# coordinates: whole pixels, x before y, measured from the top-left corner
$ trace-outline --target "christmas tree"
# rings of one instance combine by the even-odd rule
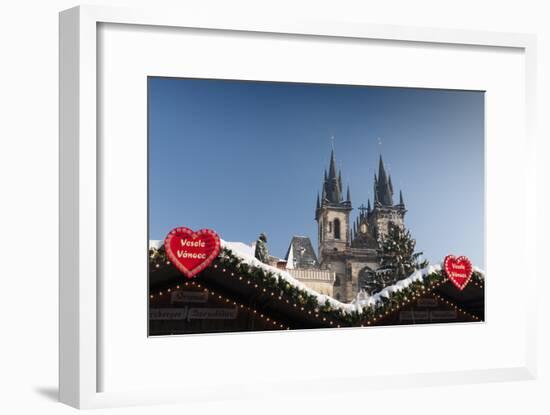
[[[426,267],[428,265],[428,261],[420,259],[422,252],[415,252],[416,241],[411,236],[410,232],[394,224],[390,223],[387,235],[379,241],[380,248],[381,266],[374,274],[372,278],[365,287],[371,294],[377,292],[390,285],[394,284],[398,281],[409,276],[416,270]]]

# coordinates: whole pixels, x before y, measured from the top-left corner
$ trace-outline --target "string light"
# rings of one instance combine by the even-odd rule
[[[225,297],[220,294],[217,294],[217,299],[225,301],[226,304],[231,302],[240,309],[251,311],[255,316],[260,318],[266,322],[273,326],[279,326],[280,328],[289,330],[291,328],[283,324],[258,312],[257,310],[231,300]],[[191,285],[192,286],[201,287],[200,283],[192,282],[186,282],[185,285],[187,286]],[[208,290],[208,288],[204,288],[203,291],[208,292],[214,297],[216,296],[216,292]],[[158,295],[162,297],[163,292],[159,290]],[[156,297],[152,293],[149,298],[153,299]],[[167,288],[167,292],[171,292],[171,288]]]
[[[321,320],[320,314],[316,313],[314,318]],[[227,268],[223,268],[221,269],[222,273],[227,273]],[[270,296],[275,296],[276,294],[275,292],[271,291],[269,293]],[[239,274],[238,278],[241,282],[243,280],[243,276]],[[236,276],[237,275],[233,272],[229,272],[232,277]],[[266,293],[268,292],[266,288],[262,288],[262,292]],[[278,295],[280,296],[277,296],[278,300],[283,300],[282,296]],[[290,304],[290,300],[286,299],[285,300],[286,304]],[[293,303],[292,306],[296,308],[299,304]],[[305,307],[301,306],[300,309],[301,311],[305,311]],[[308,309],[308,314],[312,316],[312,311]],[[323,317],[321,321],[325,322],[327,321],[325,317]],[[248,280],[247,279],[247,284],[250,285],[252,281]],[[258,284],[256,282],[253,287],[258,288]],[[335,323],[333,322],[328,323],[332,325]],[[214,268],[217,268],[217,264],[215,264]]]
[[[454,303],[446,299],[435,293],[433,295],[441,301],[452,307],[453,307],[458,311],[467,316],[477,321],[482,321],[479,317],[467,312],[461,308],[459,307]]]
[[[422,281],[422,285],[407,293],[398,303],[396,308],[392,305],[389,309],[385,309],[380,310],[378,316],[370,319],[366,321],[366,325],[370,325],[376,322],[383,317],[395,312],[399,310],[406,305],[415,300],[421,298],[421,294],[429,293],[448,281],[449,281],[443,273],[442,279],[438,281],[434,279],[427,281]],[[278,300],[282,301],[283,297],[274,292],[262,287],[262,292],[274,297],[277,296]],[[321,322],[326,323],[328,318],[319,314],[316,308],[314,317]],[[459,311],[475,319],[479,320],[479,318],[466,312],[453,304]],[[229,275],[233,277],[237,276],[240,282],[244,279],[242,275],[237,275],[233,272],[229,271]],[[220,268],[217,264],[213,264],[213,268],[219,268],[222,273],[228,273],[227,268]],[[483,288],[483,284],[472,279],[472,283],[478,287]],[[290,303],[289,299],[284,299],[287,304],[292,304],[293,307],[298,307],[297,303]],[[335,310],[329,307],[322,312],[332,312]],[[250,285],[254,282],[247,279],[247,285]],[[267,276],[273,278],[273,274],[267,272]],[[240,305],[241,308],[251,309],[241,304]],[[193,282],[190,284],[200,286],[200,284]],[[291,287],[287,281],[286,285],[287,289]],[[254,288],[258,288],[258,283],[254,283]],[[312,310],[307,310],[309,315],[312,315]],[[301,306],[299,310],[304,311],[305,307]],[[299,298],[302,303],[302,293]],[[333,326],[333,320],[328,323]],[[150,298],[153,299],[155,295],[151,295]],[[203,290],[208,292],[207,287]],[[158,296],[162,296],[161,291]],[[363,322],[360,327],[364,327]],[[157,263],[156,268],[160,267]],[[186,281],[185,286],[189,285]],[[213,290],[211,293],[214,294]]]
[[[275,292],[269,292],[270,297],[271,296],[275,296]],[[262,292],[268,293],[266,288],[262,288]],[[239,280],[243,280],[243,276],[238,276]],[[294,303],[292,307],[298,307],[298,304]],[[306,310],[305,309],[304,307],[300,307],[301,312],[302,311]],[[285,299],[286,303],[290,304],[290,301],[287,299]],[[235,277],[235,273],[231,272],[230,275]],[[222,272],[226,272],[228,271],[224,268],[223,267]],[[319,318],[319,314],[315,314],[315,318]],[[257,288],[259,284],[254,284],[254,287]],[[281,296],[276,297],[280,300],[282,300]],[[309,309],[308,314],[312,314],[311,309],[310,311]],[[251,282],[247,280],[247,284],[251,284]],[[326,319],[322,320],[326,322]]]
[[[420,295],[418,295],[418,291],[413,291],[411,294],[411,299],[404,297],[405,301],[399,302],[399,308],[394,309],[392,306],[389,311],[386,310],[384,315],[388,315],[393,312],[398,310],[408,304],[417,297],[420,298]],[[430,289],[428,290],[425,289],[424,286],[420,290],[425,293],[430,293],[448,280],[445,276],[442,280],[436,283],[433,281],[429,281]],[[372,318],[371,320],[367,320],[367,325],[371,325],[384,316],[379,314],[378,318]]]

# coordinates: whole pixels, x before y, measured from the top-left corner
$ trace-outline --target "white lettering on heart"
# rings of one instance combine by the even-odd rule
[[[187,251],[181,250],[177,250],[177,257],[180,258],[199,259],[206,259],[206,254],[202,253],[195,253]]]
[[[204,241],[194,241],[196,242],[189,241],[186,239],[181,239],[180,242],[181,246],[184,247],[199,247],[204,248],[206,245]]]

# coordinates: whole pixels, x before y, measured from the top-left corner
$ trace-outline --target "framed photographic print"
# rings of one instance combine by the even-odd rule
[[[149,336],[198,333],[465,322],[479,322],[484,320],[484,273],[471,262],[484,268],[484,91],[470,91],[341,85],[152,77],[148,79],[149,189]],[[424,254],[416,249],[415,228]],[[339,131],[339,139],[328,134],[330,130]],[[403,189],[412,193],[406,204]],[[193,232],[205,226],[209,231]],[[468,254],[454,257],[451,252]]]
[[[533,111],[535,40],[531,36],[312,21],[297,23],[220,18],[81,6],[60,14],[60,221],[60,400],[78,408],[212,399],[208,391],[215,382],[219,399],[251,396],[256,393],[287,394],[295,390],[315,394],[320,383],[334,392],[400,384],[442,384],[533,378],[535,365],[532,286],[537,272],[528,254],[536,249],[533,199],[535,195]],[[522,292],[518,294],[517,277],[522,277]]]

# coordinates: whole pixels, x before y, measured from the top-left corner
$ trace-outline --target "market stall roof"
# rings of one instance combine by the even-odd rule
[[[456,290],[442,272],[440,264],[430,265],[424,268],[371,296],[363,294],[351,303],[343,303],[331,297],[317,292],[299,281],[286,271],[264,264],[255,258],[251,247],[243,243],[222,241],[222,250],[218,258],[196,277],[213,288],[222,290],[236,299],[243,301],[253,301],[263,308],[294,323],[294,327],[324,327],[366,325],[375,324],[379,315],[386,312],[394,312],[421,295],[434,291],[464,308],[478,311],[483,309],[483,295],[484,273],[475,267],[471,285],[462,291]],[[166,259],[162,245],[157,241],[150,241],[150,285],[153,290],[179,282],[185,278]]]

